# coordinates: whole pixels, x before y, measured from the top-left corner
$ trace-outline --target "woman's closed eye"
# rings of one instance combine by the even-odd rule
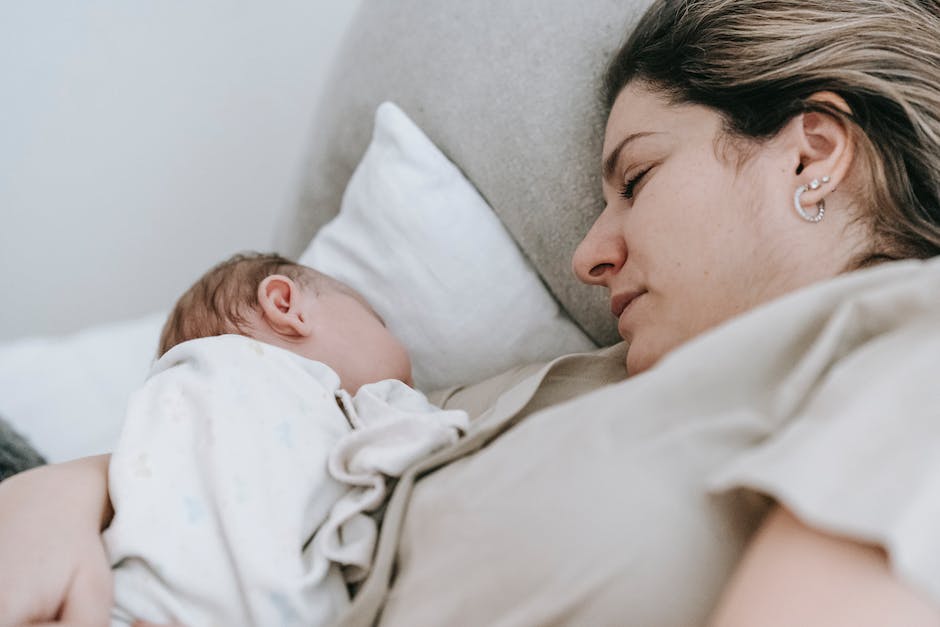
[[[652,170],[652,166],[646,168],[625,182],[619,194],[624,198],[630,200],[634,198],[637,186],[648,173]]]

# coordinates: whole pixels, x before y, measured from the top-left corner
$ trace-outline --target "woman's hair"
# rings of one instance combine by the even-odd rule
[[[755,141],[773,138],[792,118],[807,111],[823,111],[848,121],[855,137],[864,174],[860,217],[867,222],[873,236],[873,247],[857,263],[861,266],[883,259],[932,257],[940,253],[940,0],[656,0],[611,63],[605,79],[605,96],[609,107],[626,84],[637,79],[668,98],[669,102],[705,105],[723,116],[726,137]],[[851,108],[851,115],[808,98],[821,90],[839,94]]]
[[[266,277],[275,274],[282,274],[304,285],[317,284],[320,273],[275,254],[244,253],[237,254],[213,267],[202,276],[180,297],[165,323],[161,333],[157,356],[161,356],[176,345],[189,340],[232,333],[242,334],[247,311],[259,307],[258,287]]]

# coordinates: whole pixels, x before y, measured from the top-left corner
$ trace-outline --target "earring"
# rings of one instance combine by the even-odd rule
[[[802,206],[801,198],[804,193],[809,190],[818,190],[822,185],[830,182],[831,178],[827,175],[822,178],[822,181],[815,179],[808,185],[802,185],[797,188],[794,197],[794,207],[798,214],[805,220],[809,222],[816,223],[820,222],[824,217],[825,211],[825,200],[820,200],[817,204],[817,213],[813,215],[808,214]]]

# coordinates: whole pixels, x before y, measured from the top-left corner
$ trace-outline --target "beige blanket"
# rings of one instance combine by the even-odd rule
[[[467,439],[407,470],[391,498],[377,551],[375,567],[342,624],[425,625],[596,625],[689,626],[703,624],[750,536],[775,498],[811,525],[887,548],[895,574],[940,605],[940,434],[940,387],[936,386],[940,351],[940,260],[887,264],[805,289],[727,323],[675,351],[648,373],[623,381],[623,345],[595,354],[563,357],[546,366],[522,369],[487,384],[450,392],[446,405],[480,413]]]

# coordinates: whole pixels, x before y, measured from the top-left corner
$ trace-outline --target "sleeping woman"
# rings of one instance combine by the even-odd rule
[[[940,4],[932,0],[657,0],[613,59],[605,76],[609,111],[599,175],[607,204],[573,256],[574,271],[582,281],[606,290],[624,343],[591,355],[573,355],[434,398],[447,409],[486,406],[462,443],[404,473],[390,501],[371,573],[341,623],[347,625],[544,625],[743,626],[940,625],[940,466],[940,403],[935,384],[940,335],[940,252]],[[0,485],[0,626],[48,620],[87,625],[107,622],[111,582],[99,535],[111,515],[106,488],[107,458],[90,458],[27,472]]]

